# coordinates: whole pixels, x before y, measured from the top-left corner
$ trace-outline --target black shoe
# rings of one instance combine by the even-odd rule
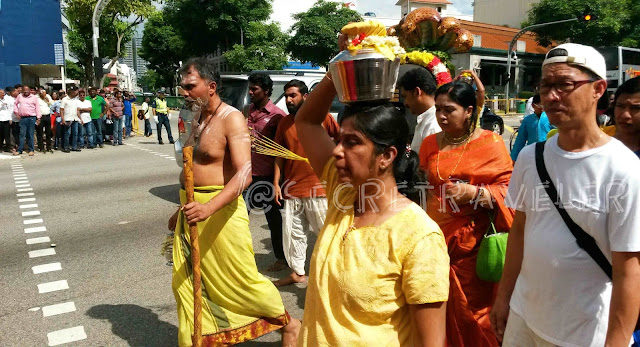
[[[168,141],[171,143],[169,144],[173,144],[176,142],[173,140]]]
[[[70,149],[72,150],[70,151],[79,152],[82,150],[78,148],[74,149]]]
[[[53,153],[55,152],[51,149],[50,149],[46,152]]]
[[[105,146],[103,144],[99,144],[99,147],[102,148]]]
[[[161,145],[165,144],[161,141],[158,143]]]
[[[62,149],[62,152],[66,153],[70,153],[70,150],[68,149]]]

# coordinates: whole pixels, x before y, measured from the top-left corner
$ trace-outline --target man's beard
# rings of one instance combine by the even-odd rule
[[[289,114],[294,115],[295,115],[302,105],[302,103],[298,105],[291,105],[287,104],[286,106],[289,113]]]
[[[210,101],[208,97],[202,97],[204,98],[186,99],[186,100],[188,108],[193,112],[200,112],[207,109],[209,105]]]

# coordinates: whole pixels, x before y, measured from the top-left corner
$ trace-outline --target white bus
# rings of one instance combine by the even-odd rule
[[[616,90],[621,84],[630,79],[635,77],[640,76],[640,49],[618,46],[614,47],[606,47],[596,49],[604,56],[607,67],[607,74],[608,90],[612,92]]]

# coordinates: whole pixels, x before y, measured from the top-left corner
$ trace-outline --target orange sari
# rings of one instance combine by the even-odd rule
[[[439,179],[436,166],[439,149],[435,133],[424,140],[419,152],[421,167],[427,172],[429,184],[434,186],[427,199],[427,213],[441,227],[446,240],[450,257],[450,291],[447,306],[447,346],[497,347],[499,344],[491,329],[489,315],[497,289],[497,284],[480,280],[476,274],[476,259],[479,246],[484,234],[489,226],[489,210],[472,204],[454,204],[451,198],[443,199],[445,181]],[[513,221],[514,211],[506,207],[504,201],[512,171],[512,162],[501,137],[489,131],[484,131],[479,138],[469,142],[463,154],[463,146],[446,152],[441,152],[438,165],[440,174],[445,180],[454,171],[451,181],[461,180],[472,185],[480,185],[490,190],[492,196],[495,215],[494,223],[498,231],[508,231]]]

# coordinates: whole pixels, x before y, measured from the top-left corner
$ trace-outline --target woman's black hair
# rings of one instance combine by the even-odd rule
[[[437,99],[438,96],[446,94],[452,101],[466,109],[471,106],[472,108],[472,114],[468,121],[470,121],[469,128],[470,132],[474,132],[477,122],[478,116],[476,106],[477,101],[476,97],[476,93],[472,86],[462,81],[454,81],[441,86],[436,90],[434,98]]]
[[[640,77],[635,77],[631,79],[626,81],[621,85],[618,88],[615,93],[614,102],[614,104],[617,103],[618,98],[623,94],[633,94],[640,93]]]
[[[354,128],[374,143],[376,156],[382,153],[389,147],[396,147],[397,155],[393,163],[393,173],[400,193],[416,203],[420,204],[421,197],[418,185],[422,182],[426,182],[426,176],[420,165],[418,154],[413,150],[407,151],[409,136],[409,128],[402,110],[387,102],[379,105],[365,104],[346,105],[341,123],[348,118],[353,118]]]

